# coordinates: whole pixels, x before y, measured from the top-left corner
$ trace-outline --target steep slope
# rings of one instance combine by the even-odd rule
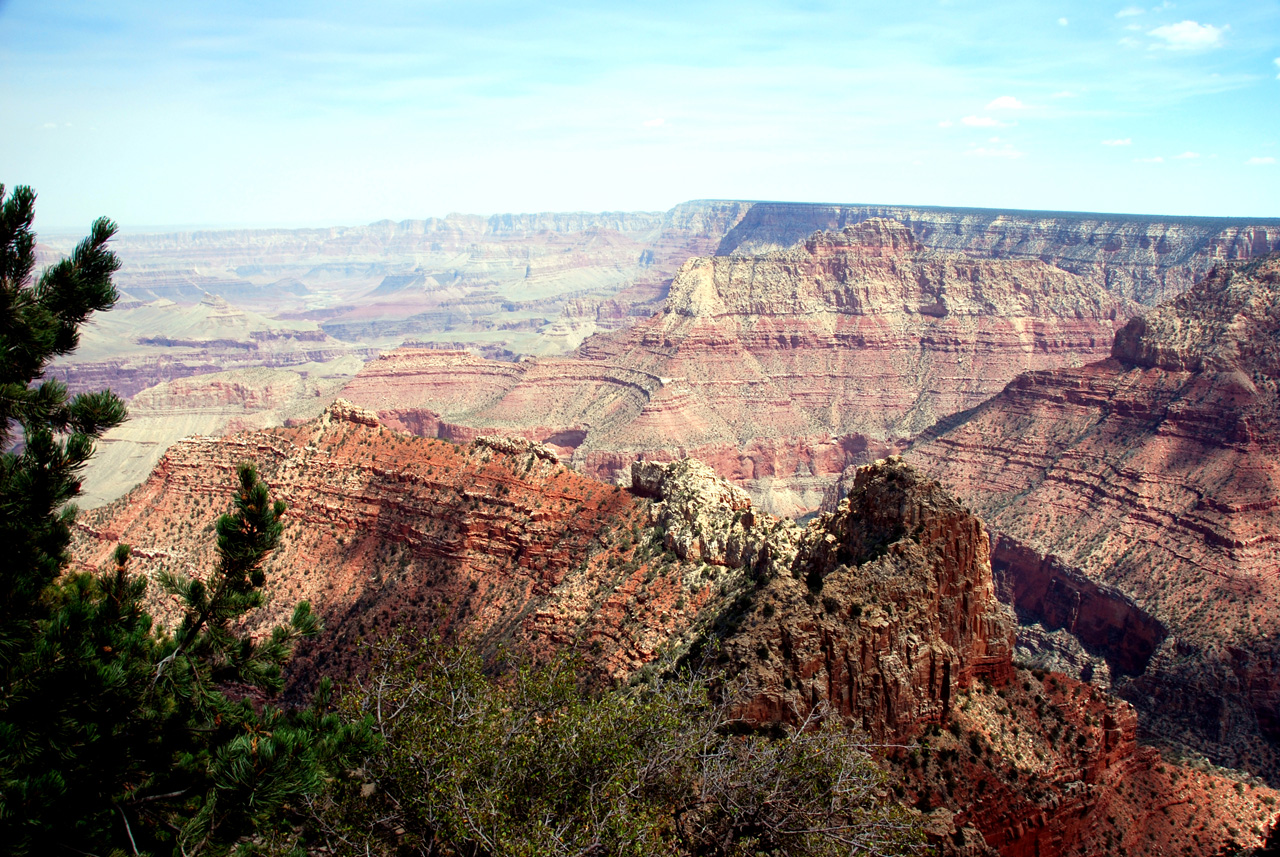
[[[757,202],[725,237],[716,252],[720,255],[750,255],[795,246],[815,230],[837,230],[876,217],[892,218],[909,226],[926,248],[990,259],[1038,259],[1086,278],[1118,296],[1153,305],[1183,291],[1205,276],[1218,262],[1258,258],[1280,248],[1280,219],[1215,218],[874,205],[829,205]]]
[[[1110,359],[1083,367],[1021,375],[999,396],[923,439],[907,453],[912,461],[954,489],[1001,533],[994,560],[1006,569],[1012,594],[1029,617],[1074,630],[1126,677],[1117,686],[1143,710],[1146,727],[1224,762],[1280,777],[1280,648],[1280,307],[1280,255],[1239,267],[1221,268],[1197,286],[1118,332]]]
[[[727,668],[749,682],[740,712],[761,726],[803,719],[816,705],[895,745],[880,750],[899,781],[898,796],[924,813],[943,854],[1104,853],[1115,839],[1136,854],[1158,854],[1191,838],[1213,852],[1231,843],[1256,846],[1276,822],[1273,790],[1169,764],[1137,746],[1128,705],[1063,677],[1013,672],[1010,615],[995,601],[984,527],[968,511],[899,460],[880,462],[861,470],[853,496],[836,512],[805,528],[756,512],[747,496],[696,461],[634,464],[631,491],[603,485],[564,468],[550,449],[521,440],[485,437],[464,447],[388,431],[368,412],[339,401],[311,424],[220,439],[194,438],[173,446],[149,481],[123,500],[83,517],[75,549],[83,564],[104,560],[118,538],[134,543],[138,569],[208,567],[211,523],[226,501],[234,465],[253,458],[277,495],[290,503],[283,542],[270,561],[271,615],[283,614],[298,597],[313,597],[329,628],[295,665],[294,682],[305,682],[321,671],[349,676],[365,662],[359,640],[392,630],[450,629],[489,647],[502,641],[537,653],[576,645],[602,673],[620,680],[707,649],[717,639]],[[1170,824],[1158,823],[1167,805],[1176,807]]]
[[[831,473],[876,455],[945,416],[981,403],[1022,370],[1077,364],[1102,355],[1131,307],[1099,288],[1038,261],[1000,262],[931,254],[896,222],[874,219],[837,233],[814,233],[800,249],[757,256],[690,259],[676,276],[662,312],[624,331],[592,337],[571,358],[500,365],[464,356],[402,352],[370,364],[343,394],[405,427],[432,435],[463,437],[490,430],[518,434],[562,447],[584,471],[609,479],[639,458],[672,458],[693,454],[743,486],[774,512],[792,513],[816,507]]]

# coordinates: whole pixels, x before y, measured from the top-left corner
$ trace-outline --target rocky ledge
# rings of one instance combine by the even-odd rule
[[[1206,848],[1259,844],[1275,821],[1275,791],[1164,762],[1135,743],[1136,720],[1128,704],[1063,676],[1015,672],[1011,613],[996,600],[985,529],[978,519],[933,482],[898,459],[882,461],[857,471],[851,497],[804,529],[755,510],[748,496],[696,462],[638,463],[631,468],[631,491],[585,478],[527,443],[479,441],[463,446],[369,426],[360,412],[340,404],[307,425],[220,438],[191,438],[172,448],[146,483],[121,501],[82,516],[74,550],[83,567],[105,563],[118,539],[136,545],[136,571],[211,567],[212,522],[227,503],[237,462],[253,459],[277,496],[289,503],[284,538],[267,565],[270,604],[261,622],[277,621],[300,597],[313,600],[328,629],[293,662],[291,682],[303,686],[319,674],[357,676],[368,659],[360,641],[383,634],[437,630],[467,636],[488,651],[514,646],[535,656],[569,648],[582,651],[601,680],[625,681],[690,660],[719,659],[730,679],[741,682],[740,714],[762,729],[833,715],[866,734],[897,783],[896,796],[923,813],[944,854],[1097,854],[1121,842],[1129,853],[1163,853],[1186,828],[1156,825],[1168,804]],[[163,618],[171,607],[158,597],[154,609]]]

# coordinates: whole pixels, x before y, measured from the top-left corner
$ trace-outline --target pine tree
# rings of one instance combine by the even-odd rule
[[[272,500],[251,464],[241,465],[233,511],[217,521],[219,565],[202,581],[167,573],[157,581],[183,605],[183,620],[171,635],[157,628],[143,606],[147,580],[129,573],[129,547],[117,546],[114,567],[96,575],[66,571],[79,472],[92,454],[93,440],[125,418],[124,404],[109,391],[69,397],[65,384],[44,378],[53,358],[75,350],[79,327],[92,312],[110,308],[118,296],[110,280],[120,263],[106,245],[116,226],[101,218],[69,258],[49,267],[34,282],[33,192],[19,186],[7,200],[0,185],[0,449],[0,542],[6,553],[0,564],[0,841],[8,854],[218,854],[249,843],[257,832],[281,825],[291,806],[321,789],[325,772],[365,745],[370,734],[363,724],[345,725],[326,711],[328,686],[323,684],[314,709],[289,715],[263,702],[282,686],[281,669],[298,639],[318,633],[319,621],[303,601],[288,624],[257,640],[238,630],[238,619],[262,604],[263,561],[279,540],[284,503]]]

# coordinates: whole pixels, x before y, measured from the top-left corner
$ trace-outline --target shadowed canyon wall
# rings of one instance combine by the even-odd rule
[[[1111,621],[1099,610],[1094,642],[1123,673],[1139,665],[1134,656],[1151,649],[1146,667],[1115,685],[1143,711],[1145,729],[1227,764],[1277,777],[1277,734],[1280,712],[1280,473],[1280,255],[1224,269],[1118,332],[1110,359],[1073,369],[1029,373],[1014,380],[999,396],[922,438],[907,457],[952,488],[998,531],[1023,545],[1008,565],[1024,595],[1019,605],[1046,616],[1072,609],[1047,589],[1037,597],[1035,580],[1053,562],[1068,567],[1106,590],[1118,591],[1141,613],[1125,612],[1113,598]],[[1090,597],[1077,584],[1064,593],[1083,610]]]

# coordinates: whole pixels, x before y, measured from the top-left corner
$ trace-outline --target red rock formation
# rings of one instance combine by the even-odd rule
[[[1028,373],[1011,382],[1001,395],[913,446],[908,458],[955,490],[998,531],[1010,535],[1036,553],[1011,562],[1020,578],[1035,571],[1049,554],[1097,583],[1117,589],[1171,634],[1157,647],[1145,672],[1121,687],[1143,710],[1145,727],[1232,765],[1279,777],[1280,649],[1280,434],[1280,256],[1239,268],[1220,269],[1193,289],[1118,332],[1111,359],[1076,369]],[[1120,611],[1109,629],[1100,614],[1097,632],[1120,639],[1135,628]],[[1144,647],[1160,641],[1148,634]]]
[[[816,507],[826,480],[849,464],[863,462],[946,415],[977,405],[1023,369],[1068,365],[1103,353],[1127,309],[1102,290],[1039,262],[996,262],[930,255],[900,224],[873,220],[840,233],[817,233],[799,250],[746,258],[691,259],[675,278],[663,312],[628,329],[588,340],[574,358],[495,365],[466,356],[404,352],[370,365],[343,394],[413,430],[462,436],[459,429],[510,432],[553,443],[553,435],[573,436],[573,461],[585,471],[608,479],[637,459],[698,455],[777,511],[794,512]]]
[[[895,458],[859,469],[854,489],[835,514],[822,516],[805,531],[789,574],[779,574],[757,594],[752,608],[724,643],[727,657],[740,667],[753,691],[742,716],[759,723],[803,720],[814,706],[825,702],[877,740],[900,741],[917,734],[926,725],[948,719],[956,694],[981,678],[1003,685],[1012,677],[1013,615],[995,596],[988,555],[989,541],[982,523],[937,486]]]
[[[992,562],[997,570],[997,588],[1003,600],[1051,630],[1064,629],[1081,641],[1089,651],[1105,652],[1106,661],[1113,669],[1129,675],[1141,674],[1168,633],[1164,625],[1119,591],[1096,582],[1078,570],[1065,565],[1055,556],[1046,557],[1004,533],[993,539]]]
[[[804,530],[755,511],[746,495],[696,462],[637,464],[630,493],[564,469],[551,450],[520,439],[482,438],[467,447],[390,432],[357,407],[340,402],[312,424],[218,439],[192,438],[173,447],[147,483],[119,502],[83,516],[75,551],[84,565],[104,562],[118,538],[135,544],[136,570],[209,568],[213,519],[226,505],[236,462],[254,459],[275,494],[289,503],[284,537],[267,568],[271,600],[264,621],[279,619],[299,598],[310,597],[329,624],[324,636],[295,663],[295,681],[323,672],[345,675],[362,668],[360,638],[376,633],[446,627],[489,647],[504,641],[539,653],[574,646],[588,652],[602,672],[622,680],[650,662],[671,663],[695,638],[720,637],[726,657],[755,687],[743,710],[759,721],[787,720],[824,701],[873,735],[904,742],[933,726],[947,725],[935,743],[882,747],[886,765],[900,765],[900,797],[926,810],[944,845],[954,853],[1097,854],[1118,840],[1134,854],[1156,854],[1184,830],[1212,851],[1232,841],[1256,845],[1275,820],[1274,792],[1169,765],[1161,772],[1151,754],[1135,747],[1132,709],[1096,690],[1056,677],[1013,676],[1009,613],[995,601],[983,525],[926,479],[895,460],[864,469],[852,500]],[[971,733],[977,738],[975,759],[947,753]],[[1161,830],[1161,840],[1145,839],[1146,829]]]
[[[303,681],[314,674],[316,658],[324,661],[326,671],[344,675],[361,664],[356,641],[366,634],[443,625],[464,631],[487,645],[511,639],[533,648],[584,646],[596,651],[602,672],[623,676],[653,659],[660,647],[687,632],[702,608],[719,596],[719,588],[687,582],[683,562],[653,541],[645,505],[627,493],[579,475],[559,464],[550,450],[501,438],[483,438],[467,447],[403,435],[380,427],[368,412],[339,401],[318,422],[220,439],[193,437],[172,447],[149,480],[123,500],[81,516],[81,560],[91,566],[103,562],[117,539],[135,545],[137,570],[210,568],[212,559],[211,521],[226,504],[236,463],[252,459],[277,496],[289,504],[284,539],[269,564],[271,606],[257,621],[276,622],[300,598],[312,599],[329,625],[325,645],[304,655],[297,671]]]
[[[1014,681],[1000,688],[979,684],[957,696],[951,721],[933,729],[913,746],[893,750],[887,755],[895,775],[903,777],[901,798],[926,812],[942,853],[1091,857],[1102,854],[1215,854],[1257,847],[1277,823],[1276,791],[1255,780],[1203,764],[1187,765],[1164,760],[1155,750],[1136,744],[1137,718],[1131,706],[1097,689],[1052,673],[1019,671]]]

